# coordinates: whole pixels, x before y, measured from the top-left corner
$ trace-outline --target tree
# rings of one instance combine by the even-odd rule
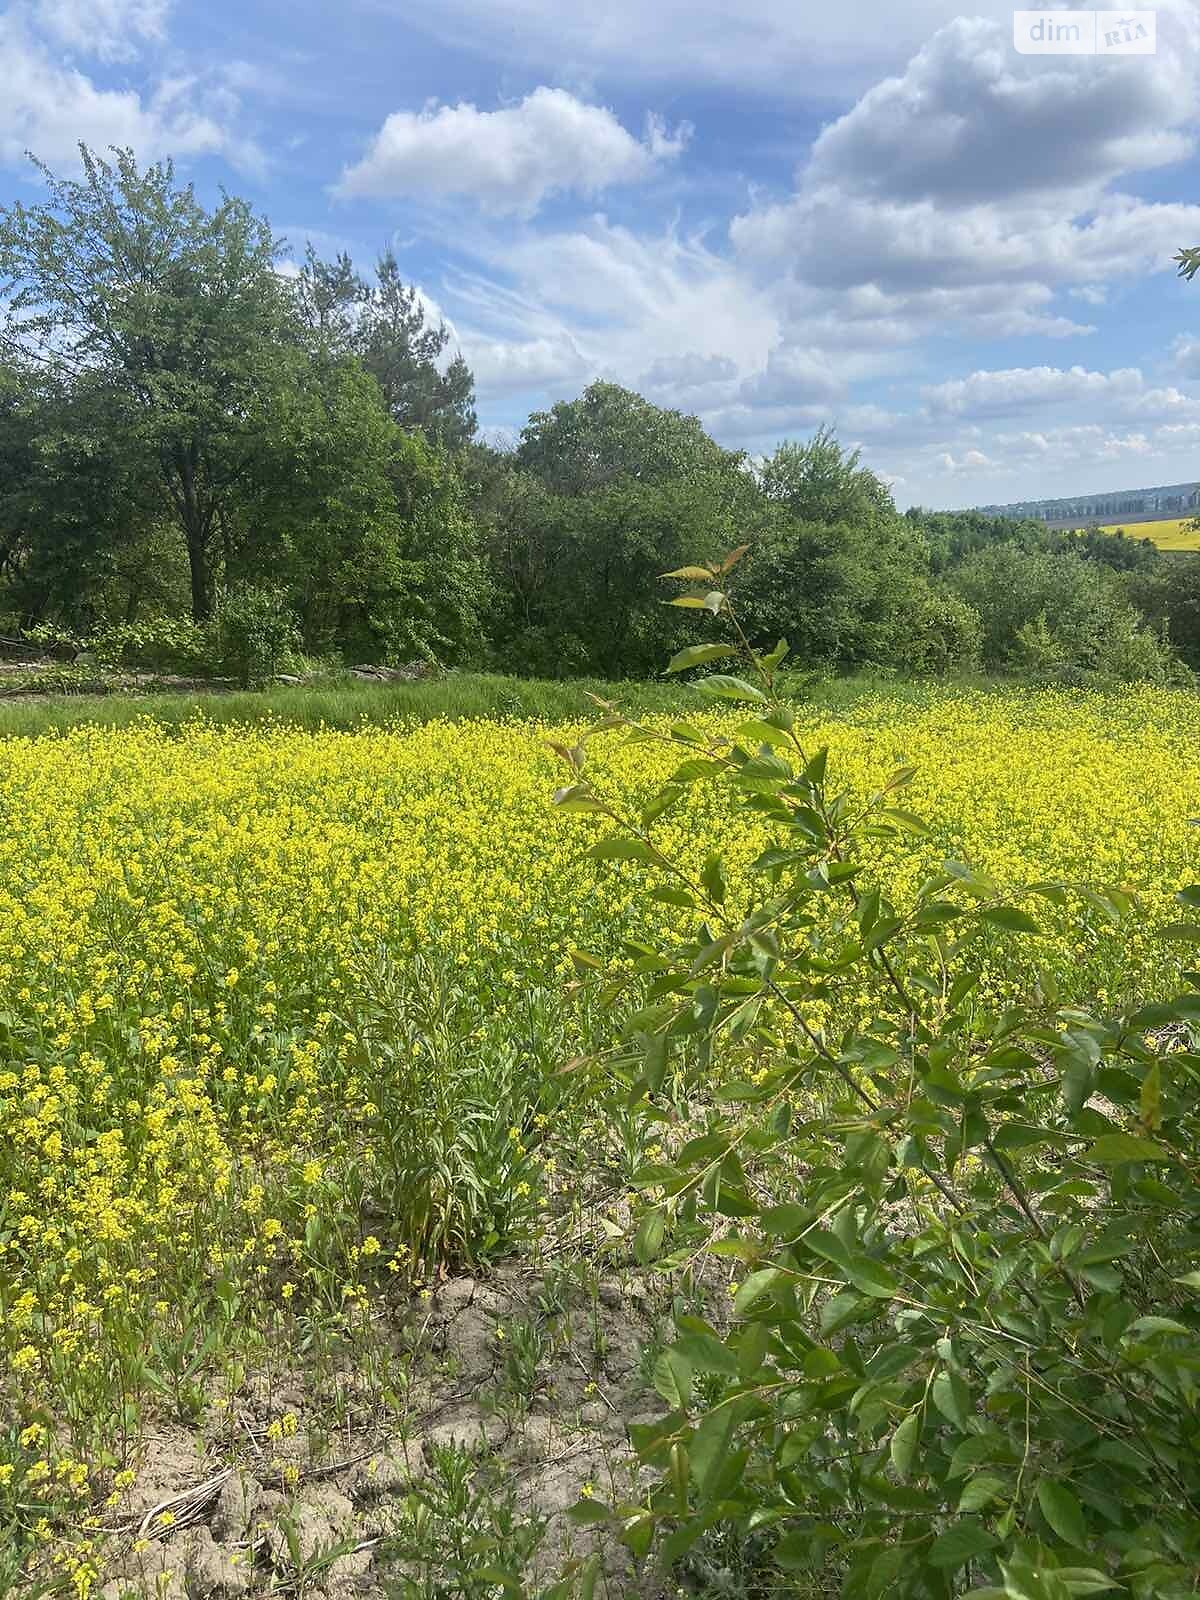
[[[459,351],[444,361],[451,337],[444,323],[429,325],[418,289],[403,282],[394,253],[386,251],[376,265],[374,285],[361,278],[344,252],[331,262],[322,262],[309,244],[298,282],[299,301],[307,324],[327,349],[357,355],[379,383],[389,415],[406,432],[420,431],[433,440],[455,451],[470,443],[477,431],[473,375]]]
[[[243,508],[227,567],[237,582],[251,583],[266,569],[285,584],[308,649],[320,653],[336,650],[357,660],[397,662],[419,656],[461,661],[481,636],[486,587],[485,569],[460,479],[447,455],[419,434],[406,435],[386,413],[377,383],[353,355],[330,356],[310,362],[296,351],[289,357],[300,369],[296,380],[281,385],[269,432],[271,453],[263,459],[254,496]]]
[[[875,473],[861,464],[861,452],[844,450],[831,427],[823,427],[806,443],[784,442],[761,468],[762,491],[769,501],[784,506],[797,520],[827,525],[846,524],[863,527],[874,526],[897,515],[890,489]]]
[[[512,670],[553,677],[594,674],[614,678],[644,677],[655,672],[660,659],[687,639],[685,613],[663,605],[655,590],[655,577],[701,550],[715,556],[745,527],[735,500],[714,494],[708,482],[623,480],[582,496],[552,494],[536,475],[513,468],[508,481],[508,499],[489,534],[489,548],[498,595],[492,632],[501,661]]]
[[[142,457],[123,448],[130,421],[125,397],[111,389],[98,371],[85,370],[69,380],[30,366],[0,373],[0,568],[5,581],[5,602],[17,626],[51,619],[79,633],[102,621],[133,621],[144,607],[159,609],[177,604],[186,590],[186,564],[164,545],[160,486]]]
[[[208,616],[213,598],[213,542],[255,463],[279,368],[279,350],[294,337],[290,294],[274,268],[278,248],[268,225],[241,200],[226,196],[212,213],[198,204],[191,186],[178,190],[170,161],[140,171],[130,150],[116,150],[111,165],[82,146],[83,181],[60,180],[39,163],[49,190],[49,202],[29,208],[19,202],[0,212],[0,267],[10,295],[4,336],[9,349],[22,352],[68,383],[84,374],[122,402],[124,452],[152,466],[168,511],[184,539],[189,563],[192,613],[198,621]]]
[[[1096,675],[1122,681],[1164,677],[1168,664],[1166,652],[1126,599],[1121,577],[1109,568],[1071,553],[1027,552],[1014,545],[999,545],[971,554],[949,577],[954,590],[978,611],[983,624],[983,656],[985,667],[1041,678]]]
[[[879,666],[920,673],[974,665],[979,650],[979,621],[970,608],[931,585],[927,550],[918,532],[895,515],[879,522],[798,520],[777,500],[740,569],[741,604],[748,624],[758,637],[789,638],[794,663],[840,670]]]
[[[452,449],[465,445],[477,432],[473,377],[461,353],[456,353],[443,370],[439,365],[451,337],[444,324],[427,325],[424,307],[416,288],[402,281],[395,255],[389,250],[379,259],[362,334],[361,351],[364,364],[379,382],[390,415],[408,432],[418,428],[430,438]]]
[[[640,395],[612,383],[595,382],[575,401],[558,403],[547,412],[534,412],[522,432],[515,464],[536,474],[556,494],[575,496],[605,489],[623,480],[654,484],[672,480],[694,482],[700,478],[745,478],[742,454],[726,451],[708,436],[697,418],[655,406]]]

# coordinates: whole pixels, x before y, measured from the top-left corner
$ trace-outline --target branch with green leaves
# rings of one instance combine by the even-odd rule
[[[994,1002],[988,984],[1012,939],[1036,938],[1040,925],[1020,901],[1040,900],[1050,915],[1119,924],[1133,909],[1126,892],[1040,882],[1010,893],[961,861],[923,862],[917,889],[901,904],[880,875],[879,845],[927,853],[938,831],[893,802],[914,775],[904,768],[865,799],[834,788],[826,750],[809,751],[779,684],[786,643],[760,653],[747,638],[730,593],[740,552],[666,575],[686,589],[668,603],[711,616],[721,636],[677,652],[671,672],[721,668],[694,683],[711,707],[744,709],[735,724],[633,722],[607,702],[596,732],[678,752],[678,762],[636,815],[611,801],[589,758],[590,734],[559,752],[573,770],[556,803],[611,825],[587,853],[638,880],[648,905],[672,909],[672,933],[635,942],[615,965],[578,951],[578,969],[622,1019],[599,1090],[644,1113],[658,1149],[632,1179],[643,1200],[630,1246],[643,1267],[706,1276],[706,1264],[738,1269],[731,1309],[684,1315],[654,1374],[666,1414],[633,1435],[641,1457],[662,1476],[641,1503],[579,1506],[578,1519],[605,1523],[639,1556],[688,1561],[714,1531],[755,1551],[765,1570],[817,1583],[839,1573],[846,1594],[985,1594],[1053,1599],[1113,1589],[1137,1596],[1185,1592],[1200,1567],[1200,1470],[1191,1440],[1200,1396],[1200,1179],[1192,1151],[1200,1126],[1200,993],[1115,1018],[1059,1003],[1048,975],[1036,994]],[[729,866],[727,840],[688,836],[686,798],[697,785],[720,785],[771,839],[746,871]],[[664,1133],[701,1104],[704,1126],[672,1144]],[[1166,937],[1200,943],[1200,927],[1181,920]]]

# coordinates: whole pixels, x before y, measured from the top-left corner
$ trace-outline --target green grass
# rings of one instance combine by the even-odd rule
[[[344,679],[255,691],[212,691],[103,695],[61,694],[0,700],[0,737],[35,737],[81,726],[122,727],[144,718],[174,729],[199,716],[217,725],[251,725],[273,720],[304,729],[328,728],[346,730],[400,721],[419,722],[481,718],[562,722],[593,715],[595,708],[588,695],[617,700],[625,711],[679,713],[695,709],[698,701],[690,685],[671,680],[640,683],[583,679],[563,681],[537,680],[490,674],[456,672],[431,680],[387,683]],[[920,680],[898,680],[885,673],[860,673],[843,678],[814,680],[806,675],[794,677],[787,686],[791,698],[840,710],[873,691],[919,702],[931,687]],[[1000,687],[981,678],[970,679],[971,688]]]
[[[650,711],[677,711],[685,705],[687,692],[674,683],[616,684],[599,680],[541,681],[487,674],[455,673],[432,680],[388,683],[347,680],[299,686],[279,686],[261,691],[116,694],[108,696],[52,695],[0,701],[0,736],[35,736],[64,731],[81,724],[120,728],[147,716],[161,725],[174,728],[200,715],[214,724],[254,724],[273,719],[304,728],[350,729],[402,720],[421,722],[442,718],[453,721],[481,717],[565,721],[595,711],[588,695],[619,696],[624,707]]]

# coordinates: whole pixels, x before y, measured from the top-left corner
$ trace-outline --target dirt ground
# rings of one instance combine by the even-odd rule
[[[636,1472],[626,1438],[629,1424],[654,1420],[665,1408],[649,1383],[647,1353],[665,1309],[638,1277],[601,1279],[584,1289],[524,1269],[481,1280],[463,1276],[414,1298],[380,1327],[410,1379],[389,1407],[344,1401],[336,1432],[329,1427],[330,1379],[295,1374],[249,1377],[232,1393],[215,1393],[196,1430],[165,1424],[144,1442],[135,1481],[111,1515],[100,1593],[107,1600],[227,1600],[255,1594],[293,1593],[337,1600],[458,1595],[462,1563],[519,1563],[527,1593],[535,1595],[596,1549],[601,1555],[596,1595],[655,1597],[665,1592],[651,1573],[636,1571],[626,1550],[566,1516],[580,1498],[636,1494]]]

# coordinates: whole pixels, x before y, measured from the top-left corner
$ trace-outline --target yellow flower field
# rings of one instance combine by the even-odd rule
[[[198,1409],[209,1374],[274,1342],[353,1328],[381,1287],[525,1237],[561,1177],[550,1128],[569,1134],[553,1069],[598,1025],[567,992],[571,947],[605,948],[638,929],[640,866],[583,860],[596,823],[552,812],[548,795],[564,778],[542,728],[469,721],[345,734],[193,726],[180,738],[149,726],[3,743],[0,762],[0,1529],[53,1528],[56,1505],[107,1495],[148,1415]],[[883,869],[898,897],[945,855],[968,861],[1011,885],[1051,876],[1138,891],[1138,912],[1121,927],[1038,910],[1048,932],[997,949],[996,985],[1019,985],[1046,969],[1072,994],[1114,1005],[1170,987],[1180,959],[1157,935],[1176,889],[1197,877],[1200,803],[1200,699],[1147,688],[1109,698],[1059,693],[949,694],[863,701],[831,724],[801,715],[805,743],[830,745],[830,774],[865,792],[901,763],[920,769],[904,803],[937,824],[910,859],[888,845]],[[761,831],[699,784],[661,827],[663,841],[698,857],[718,843],[738,866],[760,847]],[[630,799],[667,774],[672,753],[602,735],[592,745],[597,785]]]
[[[1148,540],[1161,551],[1200,551],[1200,532],[1195,529],[1196,516],[1190,515],[1183,518],[1167,519],[1145,522],[1106,525],[1101,531],[1112,532],[1122,530],[1131,538]]]

